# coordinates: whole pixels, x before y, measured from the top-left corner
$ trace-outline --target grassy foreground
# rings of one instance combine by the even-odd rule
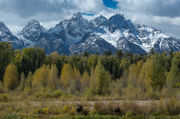
[[[104,115],[95,115],[81,116],[77,115],[77,116],[59,115],[60,116],[43,116],[31,115],[27,116],[14,114],[6,114],[2,117],[0,118],[3,119],[179,119],[180,117],[180,116],[166,116],[162,115],[158,116],[144,116],[140,115],[134,116],[127,116],[129,115],[120,116]]]
[[[180,119],[180,102],[173,99],[168,99],[170,100],[148,101],[82,101],[59,101],[37,102],[27,101],[17,102],[1,102],[0,105],[0,119]]]

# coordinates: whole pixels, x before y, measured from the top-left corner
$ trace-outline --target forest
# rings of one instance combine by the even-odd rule
[[[0,112],[4,113],[0,113],[0,116],[4,114],[7,106],[10,102],[43,102],[55,100],[62,101],[102,101],[125,100],[160,100],[160,102],[167,100],[172,103],[170,107],[173,106],[172,110],[164,111],[170,114],[179,114],[180,110],[180,106],[179,102],[180,96],[180,52],[172,52],[168,53],[164,52],[160,54],[156,53],[152,49],[150,54],[141,54],[141,55],[129,53],[124,53],[120,50],[113,54],[109,51],[108,51],[101,55],[97,54],[91,54],[87,52],[80,54],[76,54],[69,56],[67,56],[54,52],[48,55],[45,53],[44,49],[36,47],[26,48],[22,50],[14,50],[10,44],[2,41],[0,44],[0,102],[3,102],[0,108]],[[96,107],[98,106],[102,107],[103,106],[98,103],[93,105]],[[12,110],[7,112],[14,112],[13,109],[16,110],[11,106]],[[68,110],[68,106],[66,106],[64,110]],[[71,112],[74,108],[70,108]],[[95,108],[97,112],[99,108]],[[131,112],[127,111],[128,115]],[[168,106],[167,109],[171,109]]]

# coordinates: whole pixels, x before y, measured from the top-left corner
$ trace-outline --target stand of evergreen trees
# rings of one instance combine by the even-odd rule
[[[92,101],[94,96],[109,96],[115,99],[159,99],[162,97],[178,97],[180,92],[180,52],[172,53],[172,52],[168,54],[166,53],[157,54],[153,52],[149,55],[134,55],[130,53],[124,53],[120,50],[115,54],[111,54],[111,52],[105,52],[104,55],[94,55],[87,52],[77,55],[68,56],[60,55],[56,52],[51,53],[50,55],[46,55],[44,50],[40,48],[26,48],[22,50],[13,50],[11,45],[9,43],[1,42],[0,45],[0,79],[1,83],[0,88],[1,92],[10,91],[22,91],[30,90],[37,91],[47,89],[53,91],[60,90],[64,93],[71,94],[77,96],[84,96],[88,99]]]

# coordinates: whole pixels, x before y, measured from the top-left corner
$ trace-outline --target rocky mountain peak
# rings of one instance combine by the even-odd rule
[[[107,21],[107,18],[102,15],[101,15],[95,19],[98,19],[96,20],[103,21]]]
[[[63,24],[65,29],[66,35],[68,40],[67,41],[69,44],[76,43],[80,41],[84,35],[92,30],[92,27],[88,20],[83,18],[80,12],[76,13],[75,13],[71,19],[65,20],[64,19]]]
[[[132,33],[137,35],[138,33],[138,32],[134,25],[131,21],[132,20],[126,20],[124,16],[125,15],[118,14],[116,14],[109,19],[110,24],[111,24],[109,28],[110,32],[113,32],[117,30],[117,29],[122,30],[127,30],[131,32]]]
[[[34,31],[38,32],[42,32],[45,31],[45,27],[44,29],[42,25],[41,27],[41,23],[40,25],[39,21],[33,19],[30,21],[29,22],[23,29],[22,32],[24,31],[25,32],[31,32],[29,31],[36,32]]]
[[[6,25],[2,22],[0,22],[0,41],[3,42],[7,42],[11,43],[14,49],[22,49],[24,45],[23,43],[24,42],[20,40],[15,36],[13,35]]]
[[[11,34],[10,30],[8,29],[6,25],[2,22],[0,22],[0,36],[7,34]]]
[[[48,33],[50,34],[54,33],[52,34],[57,34],[57,35],[61,33],[64,29],[63,22],[61,22],[54,27],[49,29]]]
[[[80,12],[76,12],[78,13],[73,14],[72,19],[83,19],[82,14]]]
[[[5,27],[5,25],[1,20],[0,22],[0,28],[3,27]]]
[[[20,35],[29,40],[33,41],[37,40],[41,33],[45,32],[45,28],[42,26],[41,25],[38,21],[33,19],[34,20],[29,21],[28,23],[22,30],[18,35]]]
[[[27,26],[31,24],[34,25],[40,25],[39,21],[35,20],[36,19],[31,19],[28,24]]]
[[[95,27],[100,26],[104,26],[108,24],[108,19],[102,15],[100,15],[100,16],[96,18],[93,20],[91,20],[91,22]]]
[[[121,22],[127,21],[126,20],[124,16],[125,15],[118,14],[117,14],[113,15],[113,16],[109,18],[109,21],[115,24],[119,24]]]

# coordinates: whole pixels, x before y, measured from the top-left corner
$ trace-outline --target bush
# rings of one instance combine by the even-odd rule
[[[8,102],[9,99],[7,95],[3,94],[4,95],[0,95],[0,102]]]
[[[63,93],[62,92],[61,90],[56,90],[54,91],[50,94],[51,98],[57,98],[61,97]]]
[[[110,102],[111,103],[108,103],[106,107],[108,111],[108,114],[111,115],[116,115],[114,114],[118,115],[121,114],[121,107],[120,109],[119,104]]]
[[[82,113],[84,115],[88,115],[90,113],[90,109],[87,105],[87,107],[83,108]]]
[[[101,115],[106,114],[107,111],[106,110],[105,104],[102,102],[96,102],[94,105],[94,109],[96,113]]]
[[[123,113],[126,114],[127,112],[131,112],[133,116],[134,115],[139,114],[141,113],[140,108],[136,103],[132,102],[128,103],[124,103],[121,107]]]
[[[55,108],[56,107],[38,107],[40,108],[32,109],[32,114],[33,114],[40,115],[38,114],[43,115],[55,115],[60,114],[60,110]]]
[[[97,114],[104,115],[115,115],[116,114],[117,115],[121,114],[121,110],[118,103],[113,103],[111,102],[106,104],[102,102],[96,102],[94,105],[94,110]]]
[[[62,114],[75,115],[76,113],[76,108],[72,106],[68,105],[66,105],[62,107],[61,112]]]
[[[176,98],[172,98],[168,100],[165,106],[166,106],[167,112],[171,115],[176,115],[180,114],[180,102],[175,99]]]

